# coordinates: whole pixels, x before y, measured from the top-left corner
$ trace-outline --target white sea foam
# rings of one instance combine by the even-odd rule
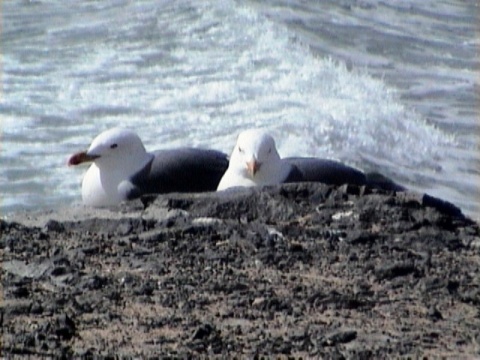
[[[454,201],[471,213],[480,213],[480,209],[468,192],[479,190],[472,185],[480,181],[473,147],[478,139],[474,99],[465,98],[468,89],[478,87],[478,71],[467,58],[464,62],[452,52],[459,39],[426,11],[409,18],[397,16],[399,12],[407,11],[401,3],[389,4],[371,1],[347,11],[339,5],[298,2],[296,6],[255,4],[243,5],[233,1],[211,2],[145,2],[80,3],[73,7],[47,2],[24,7],[15,1],[4,3],[4,92],[0,109],[3,129],[0,186],[5,194],[1,205],[5,211],[71,202],[79,198],[79,184],[84,170],[67,168],[64,164],[70,153],[86,148],[93,137],[106,128],[121,125],[137,130],[149,150],[187,145],[211,147],[230,152],[238,133],[246,128],[261,127],[269,129],[276,138],[281,154],[332,157],[362,168],[379,170],[409,186]],[[456,11],[458,19],[465,12],[461,6],[436,7],[439,16],[447,16]],[[439,64],[441,52],[451,55],[451,60]],[[24,20],[34,18],[36,22],[23,29]],[[427,46],[417,50],[416,37]],[[411,31],[413,22],[424,32]],[[330,27],[334,28],[336,39],[332,42]],[[422,60],[436,62],[423,67]],[[465,38],[465,51],[472,51]],[[403,61],[404,53],[412,57]]]

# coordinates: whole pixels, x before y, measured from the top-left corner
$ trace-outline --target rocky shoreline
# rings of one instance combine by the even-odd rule
[[[351,186],[336,187],[319,184],[288,184],[264,189],[247,189],[225,193],[175,194],[147,197],[111,209],[97,210],[74,207],[55,212],[25,213],[0,221],[2,265],[2,294],[1,315],[3,334],[0,356],[7,358],[24,356],[47,357],[183,357],[251,358],[265,356],[304,358],[363,358],[434,357],[469,358],[480,357],[480,232],[478,224],[465,217],[452,205],[430,197],[407,193],[382,192]]]

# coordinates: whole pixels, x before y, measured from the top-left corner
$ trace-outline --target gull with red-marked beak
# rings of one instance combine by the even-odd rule
[[[96,207],[115,205],[123,201],[134,199],[146,194],[158,194],[174,192],[194,192],[213,191],[217,188],[218,184],[228,165],[227,155],[215,150],[185,147],[147,152],[139,136],[131,130],[120,128],[113,128],[103,132],[94,139],[88,150],[75,153],[68,159],[68,166],[75,166],[89,162],[90,166],[82,180],[82,198],[85,205]]]

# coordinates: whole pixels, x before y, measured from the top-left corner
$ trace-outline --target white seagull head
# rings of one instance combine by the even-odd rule
[[[94,139],[87,151],[83,151],[73,154],[68,161],[68,165],[78,165],[88,162],[93,162],[84,177],[82,183],[82,197],[85,204],[91,206],[105,206],[115,204],[123,200],[124,195],[121,186],[127,181],[138,171],[143,168],[152,156],[146,152],[144,145],[138,135],[133,131],[121,128],[114,128],[103,132]]]
[[[220,182],[217,190],[223,190],[228,188],[241,186],[245,187],[250,186],[254,186],[271,185],[281,183],[288,173],[288,169],[282,161],[277,151],[275,142],[272,136],[263,130],[257,129],[251,129],[242,132],[238,137],[237,142],[231,154],[228,168]]]
[[[139,167],[133,163],[137,160],[142,160],[145,158],[146,150],[141,140],[137,134],[131,130],[120,128],[112,128],[101,133],[93,140],[87,151],[78,152],[70,157],[68,165],[78,165],[85,162],[94,162],[100,167],[118,167],[122,168],[129,167]]]

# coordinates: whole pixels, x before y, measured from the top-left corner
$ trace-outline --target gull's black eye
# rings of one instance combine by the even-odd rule
[[[243,153],[243,149],[239,147],[238,148],[239,152],[242,153]]]
[[[272,150],[272,148],[269,148],[268,150],[268,154],[270,154]]]
[[[115,143],[109,146],[111,147],[109,148],[114,149],[118,147],[118,144]]]

